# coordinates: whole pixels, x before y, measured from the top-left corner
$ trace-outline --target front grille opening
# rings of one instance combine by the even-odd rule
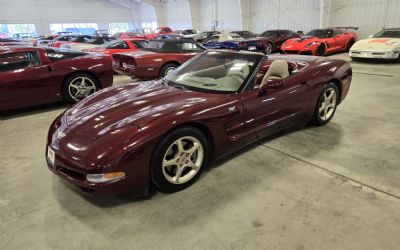
[[[59,172],[74,179],[82,181],[85,181],[85,175],[75,171],[62,167],[58,167],[57,170]]]
[[[310,51],[304,51],[299,54],[301,55],[312,55],[312,52]]]

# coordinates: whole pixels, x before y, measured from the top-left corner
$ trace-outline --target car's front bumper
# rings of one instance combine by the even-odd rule
[[[315,55],[315,49],[311,47],[307,47],[307,48],[300,50],[298,50],[290,48],[282,48],[280,49],[280,53],[285,54],[305,55]]]
[[[399,56],[400,51],[359,51],[353,50],[349,52],[350,57],[355,58],[360,58],[379,59],[397,59]]]
[[[126,176],[118,180],[101,183],[93,183],[86,180],[86,174],[101,173],[103,172],[93,172],[93,169],[86,171],[74,165],[73,161],[69,159],[64,159],[57,150],[54,164],[51,163],[47,156],[47,146],[46,151],[46,160],[49,170],[62,179],[75,187],[83,193],[93,195],[109,195],[134,192],[135,193],[147,193],[148,191],[149,184],[147,171],[140,171],[139,166],[131,166],[127,169],[126,166],[119,166],[116,168],[105,170],[105,172],[116,172],[125,170]],[[136,163],[140,163],[139,159]],[[129,165],[133,164],[131,161]]]

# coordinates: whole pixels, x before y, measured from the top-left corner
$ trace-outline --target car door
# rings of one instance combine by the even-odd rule
[[[46,103],[51,85],[54,84],[51,74],[51,68],[47,65],[43,65],[37,51],[28,51],[26,52],[19,52],[0,55],[1,72],[0,73],[0,110],[6,110],[15,109],[23,107]]]
[[[299,122],[304,120],[309,106],[309,99],[307,96],[310,86],[308,80],[304,80],[304,75],[300,73],[296,73],[291,75],[283,80],[283,86],[277,89],[268,89],[265,94],[259,95],[259,89],[256,85],[249,90],[243,93],[242,99],[244,108],[244,122],[251,133],[256,133],[259,139],[263,138],[285,128],[292,126]],[[263,77],[266,72],[259,72],[259,77]],[[271,63],[267,61],[266,63]]]
[[[341,30],[337,30],[334,32],[335,48],[337,50],[339,50],[345,48],[346,44],[346,37],[342,31]]]

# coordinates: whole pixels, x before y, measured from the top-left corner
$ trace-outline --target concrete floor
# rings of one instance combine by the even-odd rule
[[[382,64],[352,63],[354,72],[353,83],[348,97],[338,109],[334,119],[324,127],[308,127],[300,130],[283,133],[244,150],[216,164],[206,172],[195,185],[181,192],[167,195],[157,192],[145,199],[123,196],[103,198],[88,198],[79,194],[47,170],[44,155],[45,140],[49,124],[66,106],[53,106],[4,117],[0,125],[0,249],[346,249],[400,249],[400,98],[400,64]],[[116,82],[127,82],[131,79],[118,76]],[[348,61],[346,54],[333,55]]]

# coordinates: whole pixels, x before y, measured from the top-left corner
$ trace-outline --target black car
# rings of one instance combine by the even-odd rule
[[[218,31],[205,31],[193,37],[193,41],[199,43],[201,43],[208,38],[214,35],[217,35],[222,33]]]
[[[233,31],[229,33],[233,33],[237,34],[242,37],[246,39],[251,38],[258,37],[259,35],[249,31]]]
[[[268,30],[259,35],[262,37],[266,37],[273,41],[275,46],[274,45],[274,50],[275,50],[279,49],[284,42],[289,39],[296,38],[300,37],[301,36],[300,32],[296,32],[289,30]]]
[[[7,42],[20,42],[20,40],[5,38],[0,38],[0,43]]]

